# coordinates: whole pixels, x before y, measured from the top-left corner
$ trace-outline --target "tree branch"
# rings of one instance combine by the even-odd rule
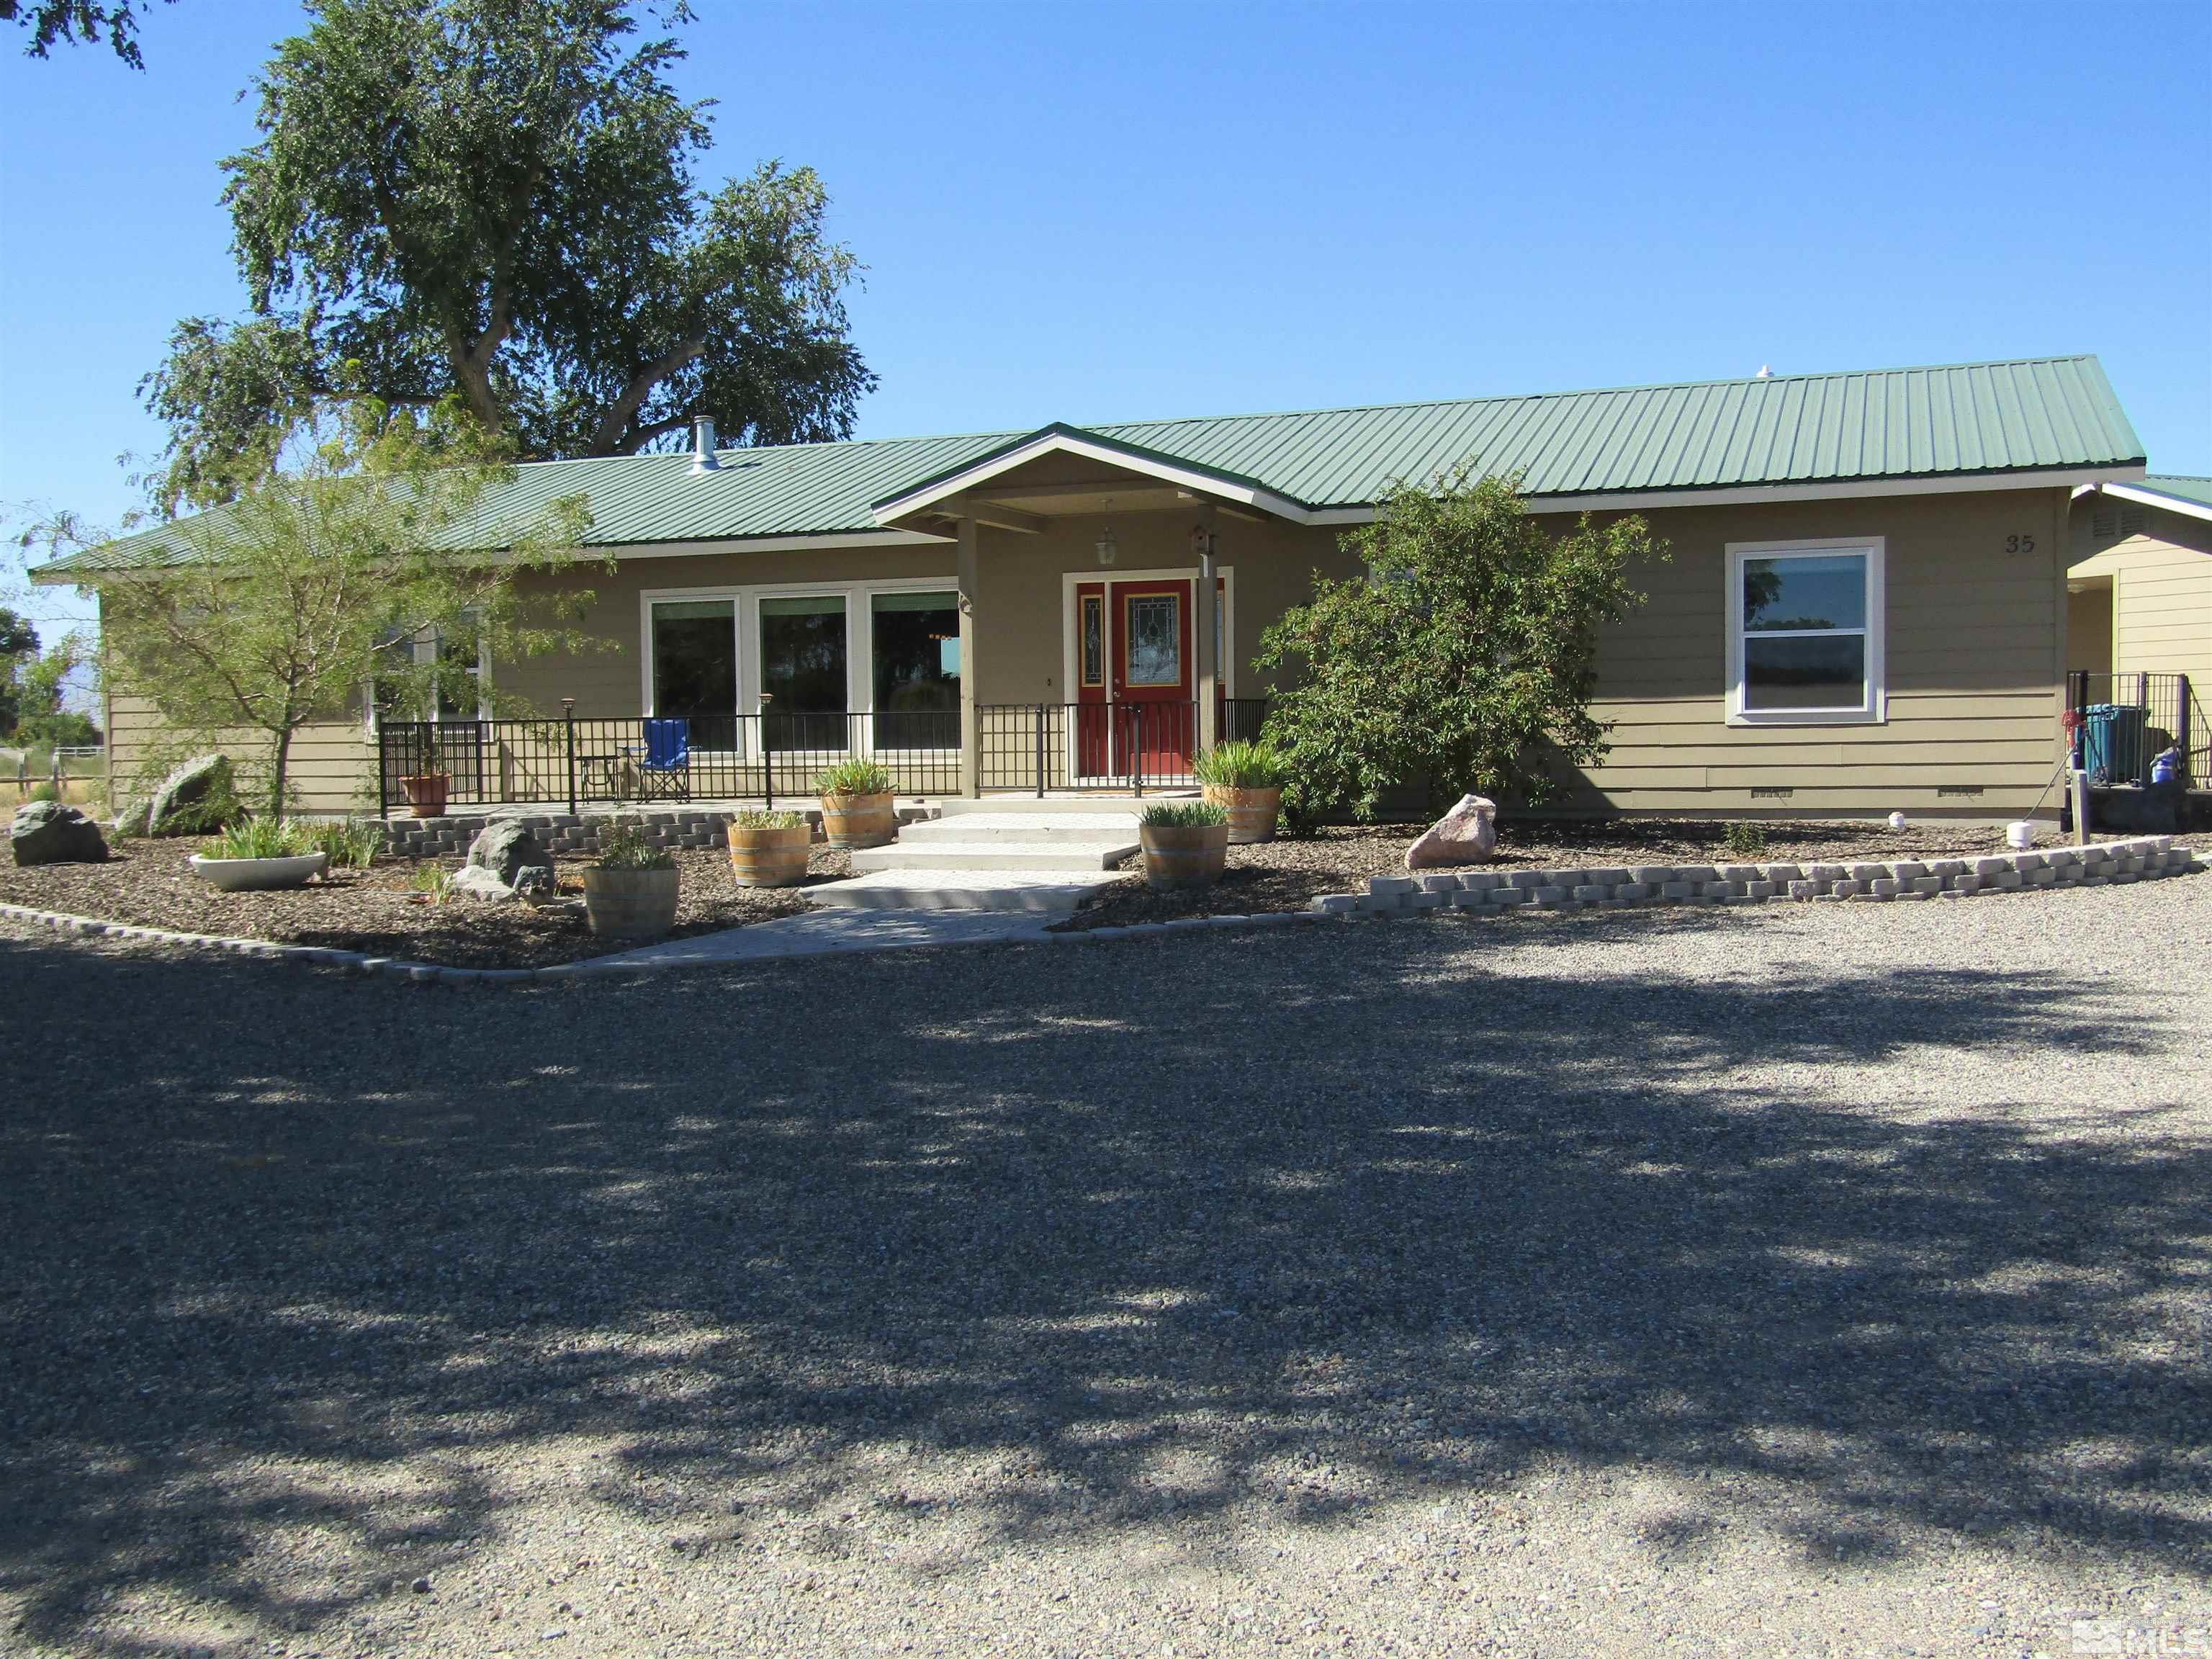
[[[654,387],[703,353],[707,343],[704,337],[690,337],[636,371],[621,394],[608,408],[594,428],[588,453],[597,457],[633,452],[635,447],[624,447],[624,441],[636,412]]]

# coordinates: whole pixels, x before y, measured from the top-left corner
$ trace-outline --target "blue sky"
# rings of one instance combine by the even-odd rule
[[[2099,352],[2158,470],[2212,473],[2212,10],[2200,3],[2039,6],[1185,4],[757,5],[699,0],[682,87],[717,100],[714,176],[771,155],[817,166],[834,195],[835,228],[870,267],[852,322],[883,386],[860,411],[861,436],[1523,392],[2080,351]],[[0,503],[37,502],[111,520],[132,502],[114,457],[161,444],[133,392],[178,317],[240,308],[216,162],[252,139],[251,105],[236,100],[276,39],[301,26],[295,0],[182,0],[149,20],[143,76],[83,48],[33,63],[0,33]]]

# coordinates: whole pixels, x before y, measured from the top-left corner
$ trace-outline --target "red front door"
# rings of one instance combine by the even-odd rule
[[[1136,771],[1147,778],[1187,775],[1194,738],[1192,680],[1191,582],[1186,579],[1109,584],[1109,605],[1112,647],[1109,659],[1113,701],[1125,707],[1115,723],[1117,771]]]

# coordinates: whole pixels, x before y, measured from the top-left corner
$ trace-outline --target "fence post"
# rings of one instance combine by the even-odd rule
[[[2193,780],[2193,769],[2191,764],[2191,688],[2189,677],[2185,672],[2177,675],[2177,711],[2175,742],[2181,761],[2179,774],[2185,788]]]
[[[378,817],[380,824],[388,819],[389,812],[386,750],[387,746],[387,732],[380,713],[374,720],[377,740],[375,763],[377,782]]]
[[[1046,705],[1042,702],[1036,706],[1036,796],[1042,799],[1046,795],[1046,761],[1047,745],[1046,726]]]
[[[571,818],[578,817],[577,761],[575,745],[575,726],[573,697],[563,697],[565,748],[568,814]]]

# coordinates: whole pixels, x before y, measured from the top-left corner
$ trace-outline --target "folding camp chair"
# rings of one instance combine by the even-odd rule
[[[643,721],[646,749],[637,763],[639,799],[690,799],[690,753],[689,744],[689,722],[682,719],[649,719]]]

